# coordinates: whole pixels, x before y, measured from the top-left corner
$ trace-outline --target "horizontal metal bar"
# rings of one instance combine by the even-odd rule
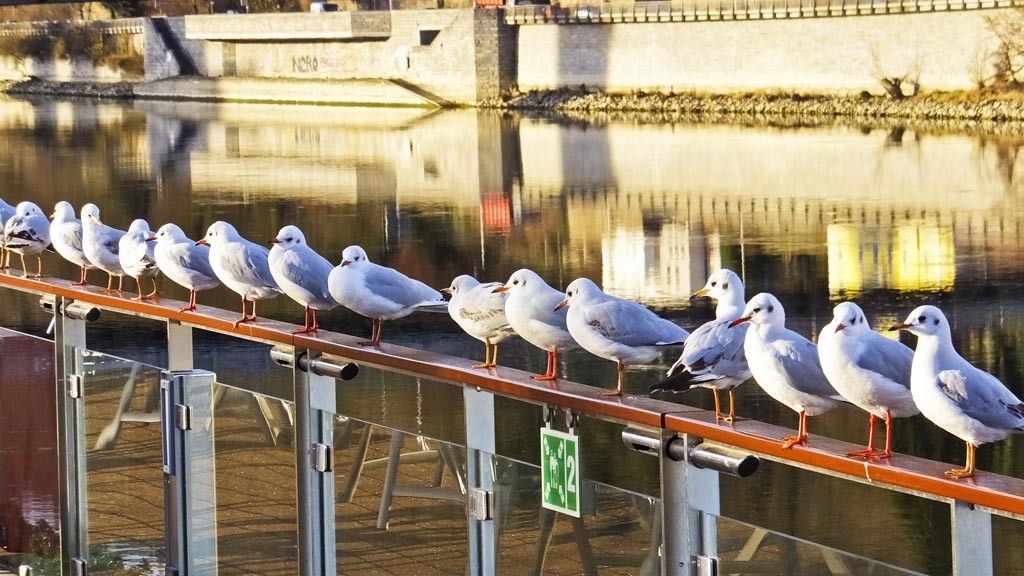
[[[640,396],[607,397],[600,394],[607,390],[560,379],[557,389],[531,379],[530,373],[502,366],[490,371],[475,370],[471,360],[383,343],[379,348],[359,346],[357,337],[321,330],[317,337],[292,333],[301,326],[262,318],[256,323],[233,326],[237,313],[201,305],[195,313],[180,313],[183,302],[161,298],[143,302],[100,292],[98,287],[79,289],[66,280],[26,278],[0,270],[0,286],[31,293],[68,297],[107,310],[161,320],[168,320],[250,340],[301,347],[365,365],[442,382],[473,386],[528,403],[552,405],[600,418],[656,429],[664,428],[744,450],[761,457],[803,469],[942,501],[958,500],[983,507],[996,514],[1024,518],[1024,480],[980,471],[971,481],[948,479],[943,473],[951,465],[896,453],[888,461],[866,462],[845,457],[845,453],[861,447],[825,437],[813,437],[809,446],[782,450],[780,439],[794,431],[752,420],[739,420],[733,425],[716,424],[713,412]]]

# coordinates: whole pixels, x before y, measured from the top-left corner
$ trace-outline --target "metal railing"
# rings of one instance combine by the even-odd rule
[[[162,415],[168,510],[168,574],[201,574],[188,548],[197,522],[194,509],[202,504],[190,490],[188,454],[210,439],[187,434],[207,417],[188,400],[188,381],[209,387],[209,373],[193,372],[193,328],[275,345],[274,361],[294,371],[295,466],[298,479],[298,566],[302,576],[336,573],[334,515],[336,494],[330,477],[331,464],[335,377],[352,375],[351,363],[461,387],[464,400],[466,437],[465,504],[468,516],[469,566],[472,574],[495,574],[494,478],[486,473],[496,458],[494,404],[496,395],[544,407],[549,420],[563,410],[571,423],[583,416],[621,425],[626,445],[659,458],[658,553],[662,574],[715,574],[715,547],[708,540],[718,513],[718,474],[742,465],[717,451],[723,447],[807,471],[948,504],[951,512],[951,551],[954,574],[992,574],[991,514],[1024,520],[1024,480],[980,471],[971,481],[948,479],[943,473],[949,464],[898,454],[888,462],[863,462],[844,456],[860,446],[816,436],[811,446],[782,450],[778,439],[793,431],[756,421],[741,419],[731,426],[717,424],[713,412],[644,397],[605,398],[599,388],[563,380],[555,387],[531,379],[528,373],[502,366],[490,371],[473,370],[471,360],[387,344],[374,348],[359,346],[354,336],[322,331],[316,337],[293,333],[299,326],[268,319],[234,327],[235,313],[203,306],[193,313],[177,312],[183,303],[166,299],[140,302],[88,288],[84,290],[62,280],[26,278],[0,271],[0,287],[47,297],[55,314],[58,390],[65,392],[58,424],[65,447],[61,456],[63,555],[67,571],[89,553],[68,528],[84,525],[79,482],[84,476],[83,456],[74,452],[80,441],[81,407],[65,351],[84,348],[88,307],[166,322],[168,343]],[[696,457],[692,449],[702,443],[714,452]],[[718,470],[700,467],[717,461]]]
[[[1018,0],[689,0],[617,2],[554,2],[549,5],[506,5],[505,19],[508,24],[524,25],[537,24],[650,22],[687,22],[836,17],[978,10],[1019,7],[1023,4]]]

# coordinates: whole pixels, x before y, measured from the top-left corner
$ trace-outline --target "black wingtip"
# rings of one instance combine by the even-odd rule
[[[663,391],[682,392],[691,389],[694,384],[692,380],[693,375],[688,371],[684,369],[680,369],[675,372],[670,374],[668,378],[652,385],[649,388],[650,391]]]

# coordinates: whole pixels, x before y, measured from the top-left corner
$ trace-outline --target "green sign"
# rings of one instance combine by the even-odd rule
[[[580,466],[579,437],[547,428],[541,428],[540,438],[541,442],[542,496],[542,507],[580,518],[580,476],[579,472]]]

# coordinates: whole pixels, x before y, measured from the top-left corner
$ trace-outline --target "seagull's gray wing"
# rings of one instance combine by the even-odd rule
[[[226,257],[220,263],[229,274],[249,285],[280,289],[271,274],[268,260],[269,250],[252,242],[236,242],[226,247],[225,253]]]
[[[690,334],[686,341],[683,352],[675,365],[681,368],[685,367],[695,373],[706,371],[714,371],[714,366],[721,361],[740,362],[745,362],[744,347],[745,332],[749,325],[745,324],[730,328],[731,321],[723,320],[713,320],[704,324]]]
[[[958,370],[945,370],[938,373],[937,383],[944,393],[967,415],[992,428],[1024,430],[1024,404],[996,378],[988,373],[967,364]]]
[[[495,331],[513,331],[505,314],[505,303],[508,297],[508,293],[494,293],[493,289],[503,284],[495,282],[481,284],[475,287],[464,296],[461,302],[461,307],[458,313],[461,318],[467,319],[486,330]]]
[[[891,381],[903,385],[909,389],[911,369],[914,351],[898,341],[889,339],[882,335],[875,332],[870,332],[865,339],[864,345],[855,363],[859,368],[877,373]]]
[[[209,260],[209,247],[202,244],[196,245],[191,241],[174,244],[168,252],[168,256],[175,262],[182,267],[199,273],[211,279],[216,279],[216,275]]]
[[[285,276],[303,287],[321,299],[333,301],[328,289],[328,278],[333,268],[331,263],[312,250],[300,252],[296,250],[286,252],[278,263],[283,269]]]
[[[686,331],[672,323],[657,316],[638,303],[626,300],[609,298],[603,301],[584,306],[584,319],[591,327],[606,338],[628,346],[647,346],[682,343],[687,337]]]
[[[786,330],[786,336],[769,343],[770,348],[785,372],[789,377],[791,385],[800,392],[833,399],[845,402],[847,401],[836,391],[828,381],[822,370],[816,345],[802,336],[790,330]]]
[[[377,295],[407,307],[411,307],[434,301],[442,304],[444,299],[442,294],[436,290],[417,280],[410,278],[394,269],[372,263],[364,267],[364,276],[367,288]]]
[[[83,227],[81,221],[77,221],[69,222],[61,228],[61,232],[67,244],[75,250],[81,252],[83,249]]]

